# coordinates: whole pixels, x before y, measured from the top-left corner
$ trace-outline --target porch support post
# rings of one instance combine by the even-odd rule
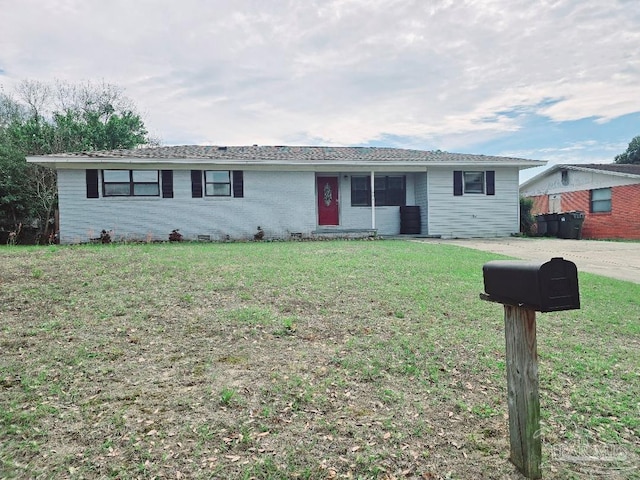
[[[370,187],[371,193],[371,228],[374,229],[376,228],[376,224],[375,203],[375,177],[374,179],[375,174],[374,171],[371,171],[370,179],[371,183]]]

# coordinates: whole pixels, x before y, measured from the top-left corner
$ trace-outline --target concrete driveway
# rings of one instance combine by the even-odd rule
[[[585,240],[571,240],[548,238],[529,238],[509,237],[511,238],[484,239],[428,240],[440,243],[457,245],[469,248],[496,253],[524,260],[548,260],[554,257],[561,257],[575,263],[579,272],[583,271],[640,284],[640,242],[616,242]]]

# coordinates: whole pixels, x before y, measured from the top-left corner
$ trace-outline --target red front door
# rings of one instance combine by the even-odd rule
[[[339,225],[338,196],[338,177],[317,177],[318,220],[318,225]]]

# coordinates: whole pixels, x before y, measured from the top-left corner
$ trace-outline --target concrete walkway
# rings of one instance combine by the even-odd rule
[[[425,241],[447,244],[453,244],[474,249],[496,253],[520,259],[545,261],[557,256],[575,263],[579,272],[583,271],[640,284],[640,242],[619,242],[584,240],[570,240],[550,238],[527,238],[511,237],[495,239],[459,239],[453,240],[431,239]]]

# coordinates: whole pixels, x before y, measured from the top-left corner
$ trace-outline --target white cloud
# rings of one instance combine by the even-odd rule
[[[298,143],[359,144],[390,136],[407,137],[407,141],[452,150],[521,129],[526,117],[538,114],[558,122],[593,117],[605,121],[640,110],[640,68],[637,51],[640,40],[640,11],[627,2],[608,0],[563,0],[544,2],[493,0],[442,1],[368,0],[256,1],[155,0],[91,2],[79,0],[0,0],[3,22],[0,43],[0,82],[9,86],[22,78],[79,80],[100,79],[120,85],[139,106],[153,132],[169,143]]]

